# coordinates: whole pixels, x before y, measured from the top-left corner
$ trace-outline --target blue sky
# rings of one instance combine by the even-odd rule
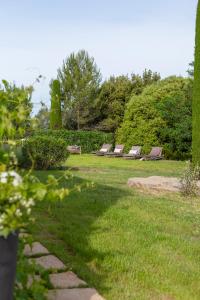
[[[188,64],[193,58],[194,48],[195,17],[197,0],[85,0],[5,0],[0,0],[0,79],[6,79],[10,81],[14,81],[18,84],[31,84],[38,75],[42,74],[45,78],[40,84],[35,85],[35,92],[32,99],[35,103],[34,111],[37,112],[41,100],[49,105],[49,80],[56,77],[57,69],[71,52],[86,49],[94,58],[105,79],[112,75],[129,74],[133,72],[141,74],[145,67],[160,72],[163,78],[172,74],[181,75],[186,75]]]

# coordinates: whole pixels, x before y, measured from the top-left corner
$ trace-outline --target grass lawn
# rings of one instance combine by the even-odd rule
[[[82,184],[93,181],[95,185],[93,189],[85,188],[81,193],[77,192],[72,193],[63,203],[40,203],[35,210],[36,223],[31,229],[35,237],[39,240],[64,261],[66,265],[92,286],[96,288],[107,300],[160,299],[165,300],[182,299],[200,299],[200,220],[199,216],[200,208],[200,199],[185,199],[177,194],[153,194],[128,188],[126,184],[128,177],[157,175],[174,176],[180,176],[185,166],[184,162],[164,161],[153,162],[127,161],[121,159],[98,157],[90,155],[70,156],[67,164],[72,170],[74,177],[64,184],[71,187],[75,184]],[[41,171],[35,174],[42,179],[51,173],[59,176],[63,171],[51,171],[45,172]]]

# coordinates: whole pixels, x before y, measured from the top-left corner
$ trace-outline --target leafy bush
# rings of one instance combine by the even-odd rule
[[[61,130],[42,130],[44,131],[39,131],[34,134],[42,136],[52,137],[57,138],[55,139],[61,138],[65,141],[67,145],[76,145],[81,146],[82,150],[82,153],[91,153],[91,152],[99,149],[103,143],[108,143],[113,144],[113,134],[109,133],[106,133],[98,131],[81,131]]]
[[[7,82],[6,80],[2,80],[2,83],[0,83],[0,135],[6,139],[15,137],[19,137],[23,136],[25,132],[27,132],[31,125],[30,115],[32,109],[31,98],[33,87],[23,87],[25,86],[18,87],[14,84]],[[7,117],[9,114],[9,118]]]
[[[124,145],[127,152],[134,145],[141,145],[143,150],[145,153],[149,152],[151,146],[156,146],[160,144],[159,139],[159,131],[165,124],[158,112],[154,107],[153,102],[154,100],[152,96],[145,97],[142,95],[140,96],[133,96],[127,106],[125,114],[124,121],[121,127],[118,131],[116,137],[118,143],[126,144]]]
[[[69,154],[67,150],[67,146],[64,140],[60,138],[58,138],[51,136],[34,136],[29,138],[23,143],[22,148],[23,157],[25,164],[25,166],[31,166],[31,165],[36,169],[47,169],[51,167],[59,165],[62,162],[66,160]]]
[[[143,146],[143,150],[147,153],[152,146],[164,146],[165,158],[178,159],[186,159],[190,158],[191,154],[192,113],[191,109],[192,105],[192,80],[179,77],[170,77],[145,88],[142,94],[133,96],[130,100],[127,105],[123,122],[121,128],[119,128],[116,135],[116,139],[118,143],[125,143],[127,151],[132,145],[137,144]]]
[[[197,196],[198,190],[197,181],[199,180],[200,170],[198,165],[194,167],[194,165],[189,162],[186,169],[181,178],[181,182],[180,180],[181,186],[181,192],[183,195],[184,196]]]

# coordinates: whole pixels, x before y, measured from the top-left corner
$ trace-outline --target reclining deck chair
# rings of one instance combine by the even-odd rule
[[[111,150],[112,146],[112,144],[103,144],[100,150],[93,153],[94,154],[96,154],[98,156],[103,156]]]
[[[107,157],[122,157],[123,155],[124,145],[116,145],[114,151],[115,152],[109,152],[104,155]]]
[[[128,154],[124,154],[123,157],[125,159],[137,159],[141,158],[141,146],[133,146],[129,152]]]
[[[68,146],[67,149],[70,154],[81,154],[81,146],[73,145],[72,146]]]
[[[150,151],[149,155],[146,155],[142,157],[142,160],[160,160],[164,158],[162,155],[162,147],[152,147],[151,151]]]

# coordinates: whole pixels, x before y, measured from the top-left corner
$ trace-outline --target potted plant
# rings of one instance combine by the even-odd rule
[[[18,237],[18,233],[13,233],[6,237],[0,236],[0,254],[1,252],[0,259],[0,287],[1,299],[9,300],[12,299],[15,276],[16,269],[17,255]]]

